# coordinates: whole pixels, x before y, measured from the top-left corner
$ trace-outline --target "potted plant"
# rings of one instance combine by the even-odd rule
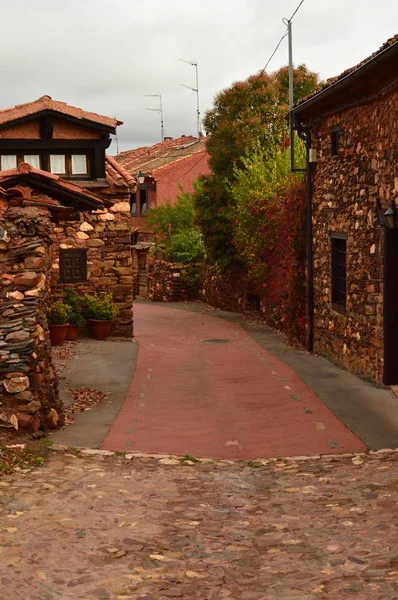
[[[71,311],[70,307],[61,300],[58,300],[50,305],[48,313],[48,319],[51,343],[55,346],[61,345],[65,342]]]
[[[103,292],[96,294],[84,294],[84,313],[90,325],[91,331],[94,337],[99,340],[105,340],[108,336],[111,330],[112,322],[119,312],[113,301],[112,293]]]
[[[80,299],[78,294],[73,288],[67,287],[65,290],[64,302],[71,308],[71,313],[69,319],[69,325],[67,330],[66,339],[69,340],[75,340],[78,335],[78,329],[84,325],[85,321],[82,310]]]

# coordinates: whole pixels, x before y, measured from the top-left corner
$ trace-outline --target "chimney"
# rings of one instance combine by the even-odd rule
[[[164,139],[164,141],[169,141],[173,139],[173,137],[169,136],[165,136]]]

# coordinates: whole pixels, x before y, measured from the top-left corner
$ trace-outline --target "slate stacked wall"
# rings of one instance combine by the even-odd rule
[[[375,226],[376,200],[379,196],[385,211],[392,198],[398,199],[397,155],[398,133],[398,91],[394,90],[377,101],[330,116],[312,127],[312,145],[317,151],[318,159],[314,174],[313,205],[314,295],[315,308],[314,335],[315,351],[331,359],[351,371],[381,384],[383,376],[383,230]],[[333,309],[331,299],[331,235],[333,231],[347,233],[347,303],[345,315]],[[332,127],[341,127],[338,156],[331,156],[330,132]]]
[[[63,424],[62,404],[58,398],[57,378],[51,362],[51,348],[48,334],[47,315],[51,266],[52,227],[48,210],[31,207],[15,207],[5,208],[3,203],[3,212],[0,206],[0,273],[1,277],[0,296],[0,423],[4,425],[11,424],[16,428],[25,428],[34,433],[40,426],[44,429]]]
[[[119,314],[112,327],[111,335],[131,337],[133,333],[133,315],[132,311],[133,295],[133,274],[131,248],[130,221],[130,206],[128,202],[115,202],[112,207],[81,213],[80,220],[74,221],[60,221],[54,225],[54,241],[52,283],[52,292],[55,297],[63,297],[65,287],[74,287],[80,294],[105,291],[112,293],[115,302],[119,309]],[[61,283],[59,279],[59,250],[69,248],[87,248],[87,281],[73,284]]]

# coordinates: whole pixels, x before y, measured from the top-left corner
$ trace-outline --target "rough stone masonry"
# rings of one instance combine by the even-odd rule
[[[53,428],[63,423],[62,404],[58,398],[57,378],[51,362],[51,347],[48,333],[47,314],[50,281],[52,241],[52,225],[49,212],[46,208],[11,206],[0,198],[0,275],[1,279],[0,290],[0,425],[12,426],[16,429],[23,428],[33,432],[40,428]]]

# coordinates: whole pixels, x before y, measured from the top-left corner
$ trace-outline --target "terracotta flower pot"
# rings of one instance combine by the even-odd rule
[[[78,327],[71,325],[69,325],[67,330],[66,339],[67,340],[74,340],[77,338],[78,334]]]
[[[62,345],[65,341],[69,324],[68,323],[64,324],[49,324],[50,339],[53,346],[57,346]]]
[[[112,322],[110,321],[103,320],[89,319],[89,321],[91,332],[94,338],[98,340],[106,340],[109,335],[111,330]]]

